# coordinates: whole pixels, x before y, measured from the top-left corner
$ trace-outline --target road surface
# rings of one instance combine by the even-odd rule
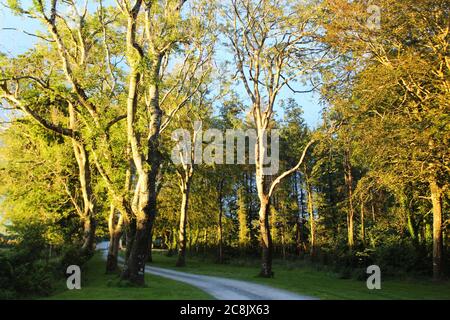
[[[206,292],[215,298],[221,300],[314,300],[315,298],[298,294],[264,285],[243,281],[213,276],[199,275],[151,266],[146,266],[145,272],[151,274],[186,283],[196,287]],[[97,249],[103,251],[106,259],[107,253],[108,242],[103,242],[98,244]]]

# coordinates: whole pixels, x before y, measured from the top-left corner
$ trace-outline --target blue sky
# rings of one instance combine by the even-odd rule
[[[29,18],[19,17],[12,14],[8,9],[3,6],[0,6],[0,51],[11,57],[24,52],[33,46],[37,39],[32,36],[26,35],[23,31],[34,33],[42,27],[37,22]],[[289,90],[285,90],[280,94],[280,99],[293,98],[304,108],[304,117],[307,123],[310,127],[314,127],[319,123],[320,119],[321,106],[319,103],[319,96],[313,93],[299,94],[294,95]],[[219,60],[223,60],[228,59],[229,54],[222,49],[218,50]],[[239,89],[239,94],[243,99],[245,97],[245,93]],[[5,30],[5,28],[14,28],[18,30]],[[282,114],[282,110],[278,110],[278,114]],[[22,2],[26,3],[27,1]]]

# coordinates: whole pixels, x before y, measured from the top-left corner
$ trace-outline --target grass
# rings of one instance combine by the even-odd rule
[[[197,299],[201,300],[208,299],[212,299],[212,297],[199,289],[186,284],[156,276],[146,274],[145,278],[147,286],[141,287],[120,286],[118,275],[109,275],[105,274],[105,262],[102,258],[101,254],[97,253],[82,269],[82,273],[81,277],[82,281],[81,290],[69,290],[67,289],[65,280],[58,284],[56,293],[44,299],[57,300],[115,300],[119,299],[130,300],[176,300]]]
[[[269,279],[256,277],[259,269],[257,260],[243,265],[229,264],[217,264],[207,260],[193,257],[187,258],[187,266],[183,268],[174,268],[176,256],[169,257],[159,252],[153,254],[153,265],[170,269],[198,274],[212,275],[249,281],[264,284],[323,299],[356,299],[360,300],[375,299],[450,299],[450,282],[434,283],[427,279],[407,279],[403,280],[385,279],[381,275],[381,290],[368,290],[365,281],[359,281],[352,279],[340,279],[338,275],[331,272],[319,271],[309,266],[298,266],[291,262],[279,261],[274,261],[275,278]]]
[[[317,270],[313,267],[292,262],[277,260],[274,263],[275,278],[269,279],[255,277],[259,270],[258,261],[252,260],[241,261],[235,260],[228,264],[217,264],[205,258],[195,257],[188,257],[186,268],[175,268],[176,256],[169,257],[162,252],[154,252],[152,265],[190,273],[211,275],[243,280],[267,285],[323,299],[438,299],[450,299],[450,282],[434,283],[427,279],[412,279],[398,280],[382,278],[382,290],[368,290],[365,281],[359,281],[352,279],[340,279],[336,273]],[[121,299],[141,300],[143,299],[156,300],[213,299],[210,295],[196,288],[186,284],[152,275],[146,274],[147,287],[142,288],[119,285],[118,275],[106,275],[104,271],[105,263],[99,252],[82,269],[82,290],[67,290],[65,280],[60,282],[55,294],[45,299],[61,300],[80,299],[84,300]]]

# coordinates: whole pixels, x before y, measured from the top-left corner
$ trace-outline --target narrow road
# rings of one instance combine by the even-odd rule
[[[267,286],[244,281],[218,277],[214,276],[199,275],[151,266],[146,266],[145,272],[155,275],[186,283],[196,287],[208,293],[217,299],[222,300],[315,300],[316,298],[297,294],[288,291]],[[98,244],[97,249],[102,250],[105,259],[107,255],[108,242],[103,242]]]

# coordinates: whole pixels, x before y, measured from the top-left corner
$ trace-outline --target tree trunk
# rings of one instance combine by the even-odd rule
[[[273,250],[269,224],[270,204],[269,199],[264,198],[260,201],[261,203],[259,212],[260,226],[261,245],[262,251],[262,261],[261,270],[259,275],[262,277],[273,277],[272,264],[272,250]]]
[[[278,212],[276,208],[276,201],[274,198],[272,202],[271,201],[270,219],[271,235],[273,247],[273,252],[276,253],[277,251],[277,247],[278,247],[280,243],[279,234],[278,222],[279,217],[278,216]]]
[[[136,231],[132,247],[130,253],[129,258],[122,277],[137,285],[144,285],[144,276],[145,262],[147,261],[148,253],[148,244],[150,240],[151,229],[153,222],[153,216],[145,216],[136,220]]]
[[[260,235],[260,242],[262,253],[261,270],[258,276],[265,277],[273,277],[272,264],[273,245],[272,242],[269,217],[270,217],[270,200],[267,183],[266,176],[263,168],[267,151],[267,147],[265,144],[264,138],[266,134],[266,128],[262,125],[261,121],[258,117],[256,120],[257,128],[257,140],[255,144],[255,173],[257,193],[260,204],[259,213]],[[259,104],[256,109],[260,109]]]
[[[193,233],[194,233],[193,241],[193,245],[195,249],[195,252],[198,253],[199,247],[199,240],[198,242],[200,231],[197,227]]]
[[[150,232],[150,238],[148,252],[147,262],[153,262],[152,257],[153,240],[153,228]]]
[[[286,260],[286,251],[285,234],[285,229],[283,225],[281,232],[281,238],[282,252],[283,260]]]
[[[176,264],[177,267],[182,267],[186,265],[186,230],[188,215],[189,192],[190,190],[190,179],[188,176],[182,183],[181,189],[182,193],[182,201],[181,206],[179,226],[178,241],[178,256]]]
[[[400,197],[400,203],[402,211],[406,217],[407,228],[413,242],[417,247],[418,243],[418,236],[417,231],[415,226],[416,224],[412,215],[412,213],[409,206],[408,205],[408,197],[407,199],[406,193],[402,193]]]
[[[303,246],[304,242],[303,237],[303,232],[302,227],[303,223],[303,219],[299,218],[297,218],[296,225],[296,251],[297,255],[300,255],[304,250]]]
[[[117,217],[117,212],[115,206],[111,205],[110,215],[108,221],[108,226],[110,237],[106,266],[106,273],[113,273],[118,271],[118,257],[120,246],[120,241],[122,234],[122,229],[123,217]]]
[[[376,221],[375,214],[375,208],[373,202],[371,204],[372,220],[375,224]]]
[[[90,168],[89,155],[84,144],[78,141],[74,138],[72,138],[72,146],[77,163],[79,172],[79,179],[83,202],[83,208],[80,209],[83,226],[83,237],[82,252],[87,255],[93,255],[95,248],[95,232],[96,228],[95,213],[95,206],[94,197],[91,184],[91,172]],[[73,105],[69,103],[69,116],[70,128],[74,130],[76,129],[78,125],[75,111]]]
[[[177,249],[177,245],[178,241],[177,236],[178,238],[178,230],[177,228],[173,228],[172,230],[171,237],[171,249],[172,253],[175,253]]]
[[[218,261],[219,263],[223,263],[223,231],[222,220],[223,212],[222,197],[221,190],[219,191],[218,204],[219,208],[218,225]]]
[[[307,182],[307,190],[308,196],[307,194],[308,200],[308,209],[310,221],[310,254],[313,258],[315,255],[315,251],[316,253],[315,246],[315,224],[314,211],[314,207],[312,189],[311,185]]]
[[[130,219],[128,223],[126,225],[126,234],[125,232],[126,238],[126,242],[125,261],[125,265],[127,265],[131,252],[131,251],[135,237],[136,231],[136,221],[135,217],[131,217],[128,219]]]
[[[350,160],[350,151],[346,150],[344,157],[344,163],[345,181],[347,186],[348,194],[348,210],[347,221],[348,241],[348,245],[350,250],[352,250],[354,243],[354,218],[353,195],[353,185],[352,168]]]
[[[146,70],[147,81],[143,87],[147,92],[146,111],[149,116],[148,131],[144,139],[139,139],[136,129],[137,125],[136,116],[139,98],[138,85],[141,80],[142,64],[145,54],[137,49],[138,45],[136,41],[138,15],[143,2],[137,2],[133,9],[128,16],[126,41],[127,45],[127,59],[130,65],[130,72],[127,105],[127,135],[131,148],[133,161],[137,172],[138,180],[135,192],[137,193],[137,206],[133,206],[133,211],[136,218],[136,231],[129,257],[121,278],[128,280],[137,285],[143,285],[145,264],[148,258],[149,246],[153,224],[157,213],[157,178],[161,161],[159,145],[162,111],[159,104],[159,87],[161,63],[164,53],[156,52],[152,57],[152,62]],[[147,154],[143,154],[144,140],[147,147]]]
[[[365,212],[364,203],[362,199],[361,198],[360,211],[360,217],[361,221],[360,225],[361,229],[361,240],[363,244],[364,246],[365,244],[365,228],[364,221],[365,217],[364,216]]]
[[[244,248],[249,245],[250,237],[249,232],[248,221],[247,198],[245,194],[246,192],[245,188],[241,187],[238,191],[238,212],[239,234],[239,247]]]
[[[303,226],[304,213],[303,198],[303,191],[301,187],[299,189],[299,183],[298,179],[299,173],[296,172],[294,175],[294,191],[296,195],[297,202],[298,208],[298,213],[296,221],[296,247],[297,255],[300,255],[303,250],[304,243],[302,226]]]
[[[83,237],[82,252],[88,255],[94,254],[95,246],[95,233],[96,227],[94,198],[91,185],[91,174],[88,154],[84,145],[72,139],[74,152],[78,164],[80,187],[83,199],[82,217],[83,229]]]
[[[152,229],[157,210],[156,207],[156,192],[155,183],[156,173],[154,176],[150,175],[152,182],[148,184],[146,183],[140,183],[139,192],[138,210],[136,214],[136,230],[135,235],[127,264],[122,277],[137,285],[144,285],[144,274],[145,264],[148,258],[149,246],[151,239]]]
[[[137,85],[141,76],[134,69],[130,81],[128,96],[127,115],[127,129],[133,156],[133,160],[139,176],[136,189],[137,195],[137,205],[134,209],[136,220],[136,231],[129,258],[121,278],[128,280],[137,285],[143,285],[145,264],[148,258],[153,224],[157,213],[157,178],[161,161],[159,149],[159,142],[162,112],[159,106],[159,87],[158,80],[162,56],[160,55],[157,60],[151,71],[151,76],[154,82],[148,87],[149,101],[147,105],[147,109],[150,115],[149,132],[147,142],[148,151],[145,157],[141,152],[135,130],[135,116],[137,104]]]
[[[441,280],[443,276],[443,246],[442,223],[442,189],[437,183],[435,179],[430,179],[430,187],[433,210],[433,280]]]
[[[108,253],[106,265],[106,272],[109,273],[114,273],[118,271],[119,270],[118,265],[118,258],[120,246],[120,240],[122,235],[122,231],[120,230],[121,231],[116,230],[110,236],[110,240],[108,249]]]
[[[204,245],[203,250],[205,255],[207,253],[208,241],[208,230],[209,229],[205,228],[204,233]]]
[[[354,245],[354,214],[353,209],[351,209],[349,208],[350,211],[348,215],[348,245],[350,249],[351,251]],[[350,207],[352,207],[351,204]]]
[[[84,219],[83,228],[83,239],[82,252],[87,255],[89,256],[93,254],[95,250],[95,237],[96,223],[94,218],[90,215],[88,215],[88,217]]]

